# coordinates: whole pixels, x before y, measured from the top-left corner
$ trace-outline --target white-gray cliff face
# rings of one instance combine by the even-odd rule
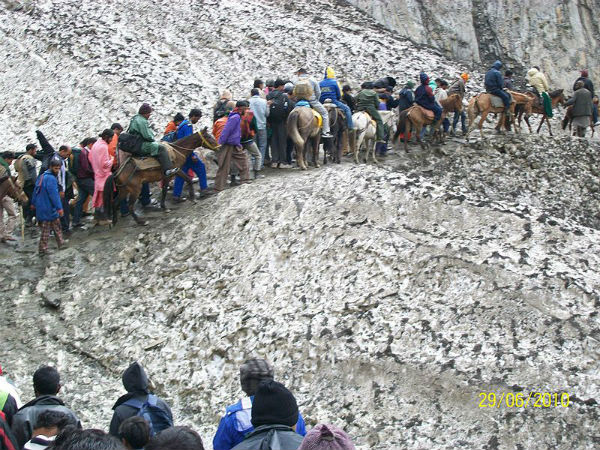
[[[450,2],[440,2],[413,0],[347,0],[352,4],[363,10],[385,26],[418,43],[430,45],[439,49],[447,55],[468,62],[487,65],[500,56],[509,66],[516,67],[523,76],[529,66],[539,65],[548,76],[553,86],[568,88],[583,67],[591,70],[591,76],[600,75],[598,53],[600,46],[598,39],[599,27],[598,17],[593,13],[600,10],[600,0],[586,0],[570,1],[550,0],[546,1],[532,0],[515,1],[511,0],[457,0]]]

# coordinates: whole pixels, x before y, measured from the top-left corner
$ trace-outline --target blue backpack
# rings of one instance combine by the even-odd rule
[[[164,430],[173,426],[173,422],[168,413],[156,405],[158,400],[157,396],[149,394],[145,402],[137,399],[131,399],[122,404],[138,409],[137,415],[145,419],[148,423],[150,427],[150,435],[153,436]]]
[[[160,140],[162,141],[170,143],[174,142],[177,140],[177,136],[178,132],[182,126],[183,126],[190,122],[186,119],[182,121],[175,131],[170,132],[163,136],[164,137]]]

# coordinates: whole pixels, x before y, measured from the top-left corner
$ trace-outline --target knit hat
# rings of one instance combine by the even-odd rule
[[[419,76],[419,78],[422,84],[426,84],[429,80],[429,79],[428,75],[424,72],[421,72]]]
[[[307,433],[298,450],[355,450],[355,447],[349,436],[341,429],[333,425],[319,424]]]
[[[266,360],[254,358],[246,361],[244,363],[240,368],[240,380],[243,391],[249,396],[251,396],[255,394],[259,384],[264,381],[274,380],[274,369]]]
[[[143,103],[139,109],[138,114],[142,115],[151,113],[152,111],[152,107],[147,103]]]
[[[284,85],[284,90],[285,92],[290,94],[292,93],[294,88],[294,84],[291,82],[289,82]]]
[[[588,72],[589,71],[585,69],[581,71],[581,77],[583,77],[587,78],[589,76]]]
[[[299,414],[296,400],[291,392],[280,383],[270,380],[261,383],[258,387],[253,401],[251,415],[251,423],[255,428],[264,425],[278,424],[285,425],[292,427],[297,423]]]
[[[410,80],[406,82],[405,86],[409,89],[413,89],[415,85],[415,82],[411,80]]]
[[[335,77],[335,73],[332,67],[327,67],[325,73],[325,79],[334,79]]]
[[[466,82],[468,82],[469,78],[470,78],[468,72],[467,74],[466,72],[461,74],[461,78]]]

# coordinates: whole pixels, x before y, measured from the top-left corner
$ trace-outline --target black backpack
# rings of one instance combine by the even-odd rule
[[[119,136],[118,141],[118,145],[119,149],[137,156],[141,153],[141,149],[143,141],[140,136],[128,133],[122,132]]]
[[[289,105],[289,100],[286,94],[282,94],[272,98],[272,102],[269,109],[269,114],[268,119],[272,121],[282,121],[286,119],[288,113]]]

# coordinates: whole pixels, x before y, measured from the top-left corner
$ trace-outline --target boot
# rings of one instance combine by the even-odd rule
[[[163,172],[166,177],[170,177],[175,174],[179,172],[179,168],[173,168],[172,162],[170,160],[167,150],[163,145],[159,145],[159,152],[156,158],[161,166]]]

